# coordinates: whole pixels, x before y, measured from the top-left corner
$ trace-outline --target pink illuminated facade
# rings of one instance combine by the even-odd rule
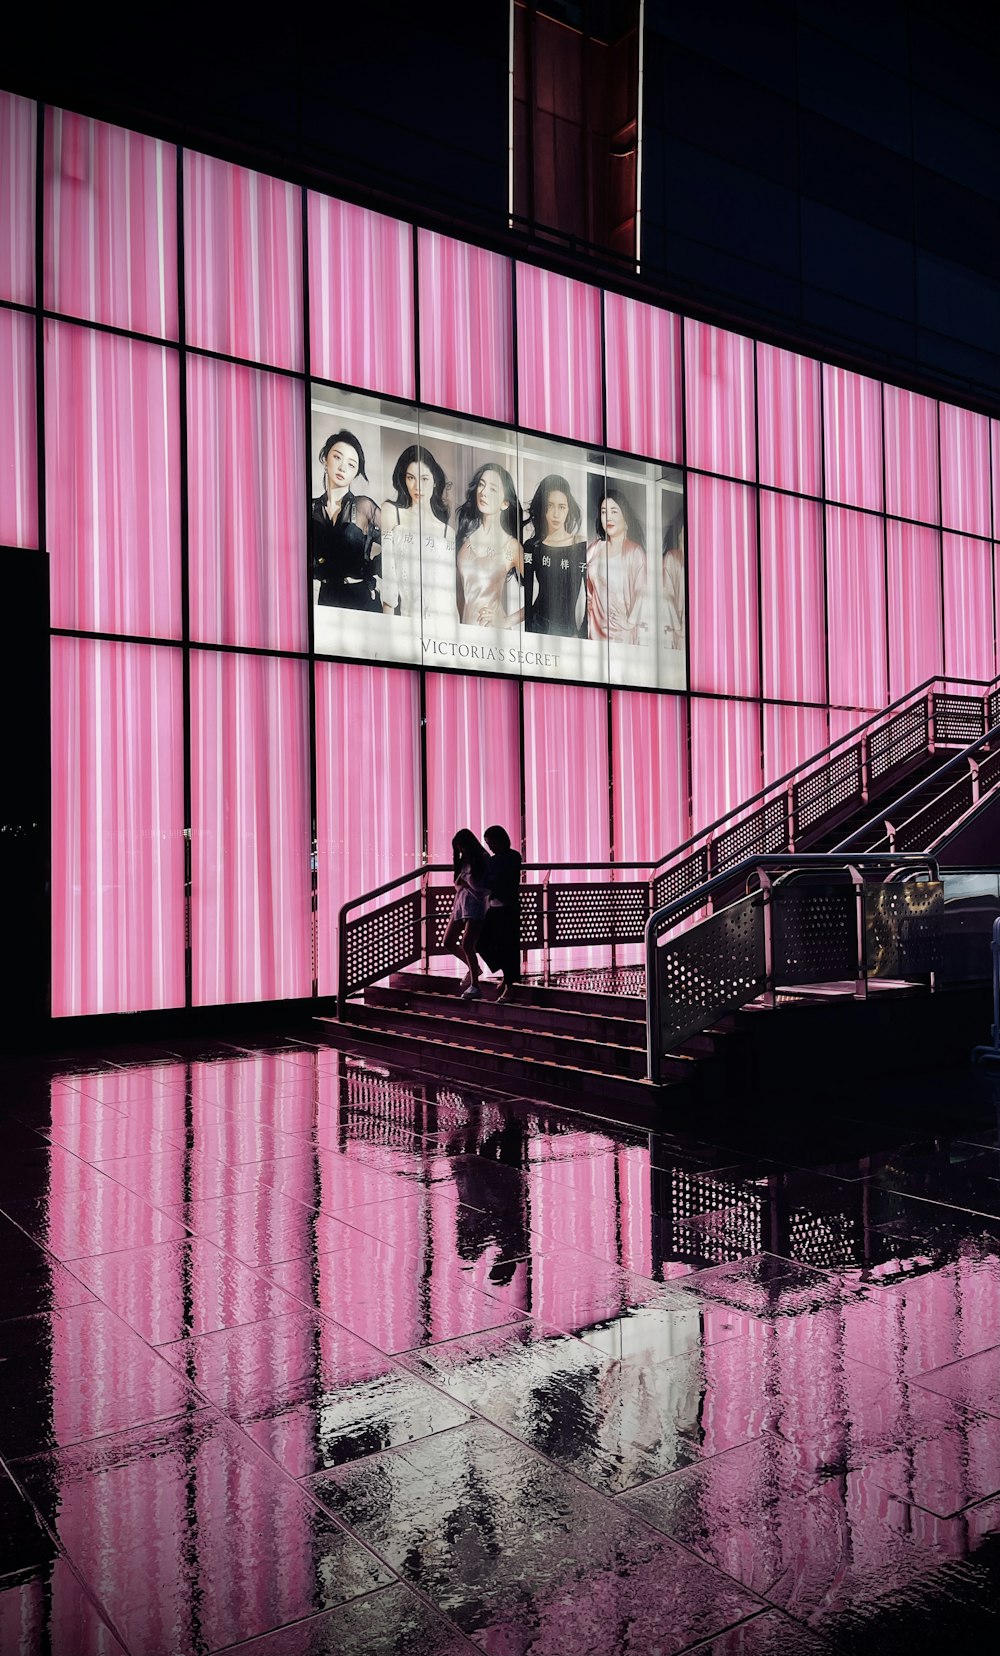
[[[0,422],[4,439],[0,542],[47,553],[52,637],[52,1016],[320,997],[336,992],[338,905],[447,851],[455,827],[504,821],[530,862],[654,858],[932,672],[993,677],[1000,512],[1000,423],[982,415],[189,150],[0,94]],[[334,434],[334,411],[365,438],[368,487],[384,510],[393,464],[412,438],[447,456],[449,534],[474,464],[500,453],[526,508],[543,472],[569,477],[589,552],[569,638],[539,640],[507,595],[500,659],[460,615],[447,648],[429,647],[426,617],[376,602],[355,633],[328,629],[309,574],[311,506],[322,484],[316,437]],[[644,618],[628,593],[630,641],[599,621],[601,502],[619,480],[645,505]]]

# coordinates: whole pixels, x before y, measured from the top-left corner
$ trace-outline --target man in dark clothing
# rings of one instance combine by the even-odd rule
[[[497,999],[506,999],[512,984],[520,980],[520,927],[519,892],[522,858],[512,847],[507,831],[498,825],[486,829],[483,837],[491,854],[485,876],[490,895],[490,903],[477,946],[477,951],[492,970],[502,970],[503,980]]]

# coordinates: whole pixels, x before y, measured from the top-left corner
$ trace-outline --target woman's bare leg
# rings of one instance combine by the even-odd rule
[[[468,967],[472,986],[478,986],[480,975],[479,960],[476,947],[482,930],[483,920],[478,919],[466,922],[460,945],[460,952]]]
[[[456,956],[464,965],[468,966],[468,961],[462,943],[463,930],[467,929],[468,923],[460,919],[452,919],[449,924],[442,940],[442,952],[449,952]]]

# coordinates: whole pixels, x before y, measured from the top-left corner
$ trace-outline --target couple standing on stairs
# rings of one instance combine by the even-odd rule
[[[442,949],[455,954],[468,967],[461,991],[463,999],[481,999],[479,956],[493,970],[500,970],[504,976],[496,999],[506,999],[511,987],[520,977],[520,934],[519,889],[522,858],[512,847],[508,833],[501,826],[491,826],[484,831],[485,847],[470,829],[460,829],[453,839],[455,898]]]

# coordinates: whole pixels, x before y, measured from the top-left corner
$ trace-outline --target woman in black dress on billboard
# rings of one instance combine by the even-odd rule
[[[533,534],[524,547],[525,577],[527,594],[526,630],[533,633],[570,637],[586,635],[586,541],[578,536],[583,516],[567,480],[559,474],[549,474],[540,483],[529,506]]]
[[[312,501],[311,518],[312,563],[314,588],[319,604],[381,614],[381,540],[379,508],[371,497],[354,493],[351,486],[358,475],[366,477],[364,450],[358,438],[349,430],[341,430],[328,437],[319,454],[326,481],[325,492]]]

